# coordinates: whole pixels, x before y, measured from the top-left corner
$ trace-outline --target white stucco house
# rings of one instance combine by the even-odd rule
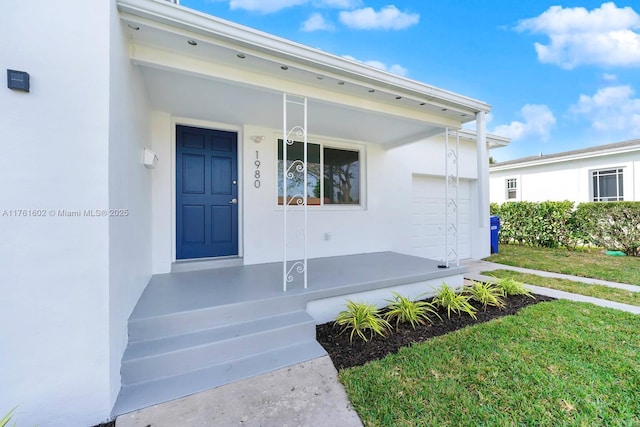
[[[529,157],[497,163],[490,166],[490,202],[500,204],[506,201],[528,201],[532,202],[569,200],[576,203],[606,201],[640,201],[640,177],[637,172],[640,167],[640,139],[625,141],[577,150]]]
[[[507,144],[507,139],[485,135],[485,117],[491,108],[485,103],[160,0],[48,1],[6,2],[0,15],[0,63],[7,71],[7,85],[0,92],[0,136],[5,152],[0,158],[0,280],[2,284],[0,389],[0,413],[17,405],[17,425],[89,426],[129,411],[320,355],[313,328],[350,294],[378,300],[391,287],[418,294],[443,282],[462,283],[461,259],[489,255],[489,217],[488,146]],[[463,124],[476,121],[474,131],[460,130]],[[632,167],[615,161],[615,167]]]

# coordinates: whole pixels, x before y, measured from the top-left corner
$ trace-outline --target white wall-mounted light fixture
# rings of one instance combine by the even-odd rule
[[[151,150],[147,148],[144,148],[143,158],[143,162],[145,166],[149,169],[155,169],[157,165],[158,159],[157,155]]]
[[[251,136],[251,138],[255,143],[259,143],[263,141],[265,138],[265,136],[259,135],[253,135],[255,136]]]

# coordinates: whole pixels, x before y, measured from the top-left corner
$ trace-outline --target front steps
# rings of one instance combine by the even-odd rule
[[[303,310],[282,313],[280,304],[274,304],[269,314],[269,301],[262,301],[260,310],[252,309],[251,304],[236,304],[152,318],[130,320],[130,339],[122,361],[122,387],[112,413],[114,416],[195,393],[325,355],[325,350],[315,341],[315,320]]]
[[[315,340],[314,321],[332,320],[348,298],[358,300],[363,298],[376,304],[390,297],[390,290],[407,293],[410,288],[421,294],[440,285],[443,280],[462,281],[463,267],[438,268],[438,261],[389,252],[310,259],[308,267],[309,288],[304,289],[299,281],[285,293],[282,288],[283,267],[282,262],[153,275],[132,313],[128,323],[129,344],[121,362],[122,387],[112,412],[115,416],[319,357],[327,354]]]

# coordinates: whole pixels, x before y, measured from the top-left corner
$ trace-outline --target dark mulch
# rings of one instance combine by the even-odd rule
[[[451,318],[447,317],[446,311],[439,311],[442,320],[433,317],[434,323],[423,326],[418,326],[415,330],[408,324],[401,324],[385,337],[375,336],[366,343],[356,335],[351,343],[349,339],[350,332],[340,333],[343,328],[334,326],[333,322],[322,324],[316,327],[317,340],[326,350],[338,370],[350,367],[362,365],[370,361],[383,358],[389,354],[395,353],[402,347],[434,337],[442,335],[470,325],[481,323],[504,316],[514,314],[523,307],[545,301],[550,301],[554,298],[539,295],[535,295],[535,299],[525,296],[512,296],[507,299],[507,306],[501,310],[494,307],[488,307],[485,312],[479,305],[474,304],[478,309],[477,320],[465,314],[459,315],[452,314]]]

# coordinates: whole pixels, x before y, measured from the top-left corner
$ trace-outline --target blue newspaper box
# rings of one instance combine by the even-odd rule
[[[500,218],[496,215],[490,215],[490,227],[491,239],[490,237],[491,245],[491,253],[498,253],[498,243],[499,239],[498,239],[500,227]]]

